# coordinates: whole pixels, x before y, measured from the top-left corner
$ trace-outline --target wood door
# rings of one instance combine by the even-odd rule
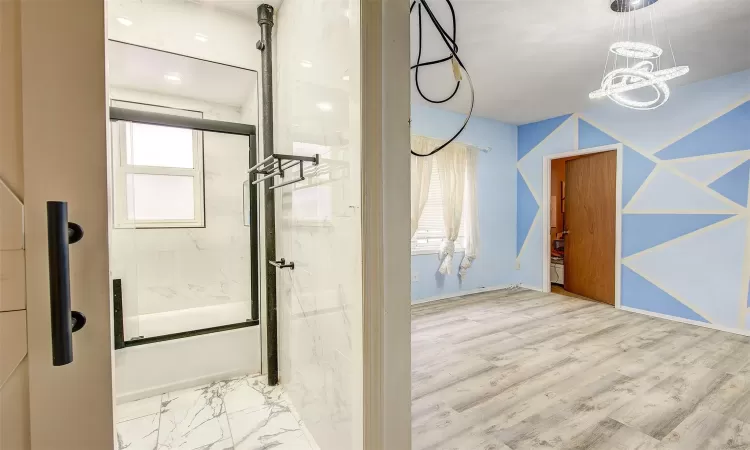
[[[105,69],[105,2],[98,0],[80,0],[69,2],[51,2],[44,0],[22,0],[20,4],[23,132],[24,206],[31,440],[33,450],[109,450],[114,447],[112,365],[111,299],[109,277],[107,180],[107,107]],[[68,201],[68,218],[83,227],[84,237],[69,248],[71,308],[81,312],[87,317],[87,325],[73,335],[73,363],[62,366],[53,366],[52,355],[50,277],[48,245],[47,201]]]
[[[566,290],[604,303],[615,305],[615,254],[616,212],[616,151],[609,151],[585,156],[566,162],[566,229],[564,261],[565,269],[564,285]]]

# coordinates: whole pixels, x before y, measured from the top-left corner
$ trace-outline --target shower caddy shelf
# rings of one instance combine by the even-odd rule
[[[305,168],[305,162],[312,163],[312,167],[320,165],[320,155],[309,156],[291,155],[274,153],[248,170],[249,175],[260,175],[260,178],[256,178],[252,183],[254,186],[265,180],[278,176],[283,180],[285,176],[285,173],[296,167],[299,167],[299,176],[294,179],[270,186],[269,189],[272,190],[305,180],[304,172]]]

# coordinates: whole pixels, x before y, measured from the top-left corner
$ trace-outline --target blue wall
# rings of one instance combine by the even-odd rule
[[[412,275],[418,276],[418,281],[412,281],[412,301],[438,296],[442,296],[485,287],[508,286],[516,281],[515,262],[516,228],[516,187],[515,174],[517,127],[488,119],[473,117],[459,140],[464,143],[482,147],[490,147],[491,151],[487,153],[481,152],[478,161],[478,183],[477,187],[480,240],[479,255],[461,283],[458,277],[458,267],[464,253],[456,253],[453,274],[444,276],[438,273],[439,262],[436,254],[412,256]],[[449,139],[463,121],[464,115],[419,105],[412,105],[412,133],[435,138]]]
[[[518,130],[517,219],[516,253],[520,266],[519,281],[527,287],[542,288],[541,248],[543,236],[539,209],[542,181],[542,161],[544,156],[615,143],[623,143],[621,306],[715,325],[733,330],[750,330],[750,316],[748,290],[750,271],[750,251],[748,244],[748,196],[750,172],[750,70],[676,88],[667,104],[653,111],[634,111],[604,101],[588,111],[520,126]]]

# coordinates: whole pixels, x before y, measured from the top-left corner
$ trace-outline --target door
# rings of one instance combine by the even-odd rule
[[[50,2],[42,0],[22,0],[21,5],[21,43],[25,232],[31,447],[35,450],[111,450],[114,446],[113,422],[111,300],[109,284],[106,152],[107,112],[105,74],[105,2],[98,0],[81,0],[73,2]],[[73,335],[73,362],[67,365],[53,366],[51,332],[50,274],[48,247],[47,201],[64,201],[68,203],[68,220],[79,224],[84,232],[83,238],[69,248],[71,307],[87,316],[87,325]]]
[[[565,200],[566,216],[566,229],[564,261],[565,273],[564,286],[566,290],[611,305],[615,305],[615,249],[616,215],[616,151],[609,151],[585,156],[566,162],[566,196]]]
[[[26,314],[23,224],[23,159],[21,142],[22,136],[20,109],[21,96],[20,37],[20,0],[0,1],[0,450],[29,450],[28,369],[26,327]]]

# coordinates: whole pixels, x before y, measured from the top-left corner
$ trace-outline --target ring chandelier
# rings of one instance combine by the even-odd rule
[[[610,46],[603,76],[600,88],[588,94],[591,99],[607,97],[619,105],[638,110],[652,110],[662,105],[670,98],[670,90],[666,82],[689,72],[689,66],[677,66],[669,37],[667,36],[673,63],[672,67],[663,68],[662,63],[663,49],[658,46],[658,39],[652,11],[647,10],[648,16],[637,17],[642,14],[635,12],[653,4],[659,0],[614,0],[611,6],[613,10],[620,13],[614,29],[621,36],[638,38],[640,33],[642,38],[651,40],[655,44],[630,40],[618,40]],[[614,56],[610,66],[610,53]],[[637,96],[632,95],[637,92]]]

